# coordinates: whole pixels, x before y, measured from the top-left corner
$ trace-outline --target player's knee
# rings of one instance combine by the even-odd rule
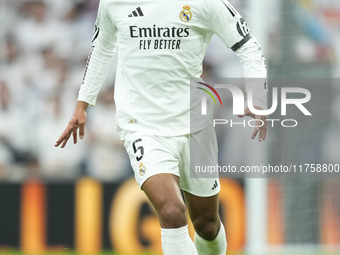
[[[185,211],[185,207],[184,203],[176,202],[171,202],[173,203],[168,203],[163,206],[158,214],[161,222],[161,225],[166,228],[178,228],[183,226],[187,224],[186,219]]]
[[[215,239],[218,233],[220,221],[219,216],[218,214],[205,214],[193,220],[193,224],[196,232],[199,236],[206,240],[210,241]]]

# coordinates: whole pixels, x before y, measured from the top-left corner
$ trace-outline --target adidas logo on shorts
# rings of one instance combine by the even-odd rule
[[[136,10],[132,11],[132,14],[129,14],[128,17],[140,17],[144,16],[144,15],[140,7],[137,7]]]
[[[215,181],[215,182],[212,188],[212,190],[216,189],[218,186],[218,184],[216,180]]]

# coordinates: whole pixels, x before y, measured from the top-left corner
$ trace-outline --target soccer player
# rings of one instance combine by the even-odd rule
[[[121,137],[130,159],[136,180],[151,202],[157,213],[161,227],[162,245],[164,255],[225,255],[227,246],[225,231],[218,214],[219,178],[190,178],[190,165],[217,165],[217,144],[215,132],[212,123],[212,110],[205,116],[190,121],[190,114],[200,109],[200,103],[190,103],[190,78],[200,78],[202,71],[202,62],[208,45],[213,34],[217,34],[223,41],[227,47],[232,49],[242,59],[245,78],[266,78],[265,60],[256,39],[252,36],[246,22],[227,0],[190,0],[156,1],[142,0],[134,1],[100,0],[92,46],[74,114],[65,130],[54,145],[64,147],[72,134],[76,144],[79,128],[79,137],[83,140],[87,106],[94,106],[98,93],[105,78],[117,48],[119,49],[115,89],[116,116]],[[266,87],[265,82],[247,85],[252,87],[254,108],[266,110]],[[194,242],[189,238],[186,216],[186,205],[196,232]],[[259,128],[255,128],[252,138],[259,134],[259,141],[266,140],[266,124]],[[245,115],[264,120],[265,116],[256,115],[245,109]],[[182,198],[180,190],[184,191],[185,203]]]

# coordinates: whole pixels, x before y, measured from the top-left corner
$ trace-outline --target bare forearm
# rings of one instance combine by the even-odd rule
[[[75,111],[80,110],[86,111],[89,105],[87,102],[82,101],[78,101],[75,108]]]

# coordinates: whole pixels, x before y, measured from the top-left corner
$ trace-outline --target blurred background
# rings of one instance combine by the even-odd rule
[[[116,58],[101,91],[96,106],[89,108],[85,139],[75,146],[71,143],[63,150],[54,148],[54,143],[65,127],[74,109],[91,41],[99,0],[0,0],[0,255],[21,252],[29,254],[70,253],[74,250],[80,254],[99,254],[105,251],[113,251],[119,254],[161,254],[159,226],[154,212],[149,206],[145,197],[133,180],[133,173],[119,135],[116,131],[115,108],[113,99]],[[261,45],[267,60],[269,78],[302,78],[311,80],[309,89],[312,93],[311,108],[315,109],[317,118],[299,121],[303,128],[287,130],[279,127],[270,129],[266,144],[250,142],[251,128],[225,129],[218,131],[220,165],[254,165],[264,163],[275,165],[297,163],[340,164],[340,82],[340,2],[332,0],[230,0],[236,9],[244,16]],[[235,179],[226,176],[221,181],[221,214],[226,227],[228,239],[228,252],[235,254],[340,254],[340,181],[336,178],[316,178],[312,176],[300,178]],[[217,78],[243,78],[242,66],[237,56],[223,45],[219,38],[213,37],[204,62],[204,79]],[[293,109],[289,118],[299,118]],[[273,114],[272,118],[281,118]]]

